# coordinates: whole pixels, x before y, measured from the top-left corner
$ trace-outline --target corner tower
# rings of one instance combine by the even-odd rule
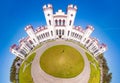
[[[94,30],[93,26],[89,25],[86,27],[86,31],[85,29],[83,36],[81,40],[81,42],[84,46],[85,42],[89,39],[88,38]]]
[[[77,6],[75,4],[75,6],[71,4],[72,5],[68,5],[67,10],[67,17],[66,28],[67,26],[66,34],[66,38],[69,38],[74,24],[74,20],[76,15],[77,10]]]
[[[54,32],[54,28],[53,15],[53,8],[51,4],[47,4],[49,5],[44,5],[43,8],[44,13],[47,25],[47,27],[49,31],[51,39],[54,39],[55,33]]]
[[[36,36],[32,26],[31,25],[27,25],[29,26],[26,26],[25,30],[29,36],[31,40],[34,44],[35,46],[39,44],[39,42]]]
[[[53,8],[51,4],[47,4],[49,5],[44,5],[43,8],[44,13],[47,25],[48,26],[52,26],[53,24]]]
[[[69,26],[73,26],[75,17],[76,16],[77,6],[75,5],[74,7],[71,3],[71,5],[68,5],[67,12],[67,25]]]

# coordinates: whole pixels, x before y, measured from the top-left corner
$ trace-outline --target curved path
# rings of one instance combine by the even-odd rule
[[[71,42],[69,42],[62,40],[57,40],[55,41],[46,43],[42,46],[36,51],[36,55],[32,63],[31,70],[31,72],[34,83],[88,83],[90,75],[90,65],[88,60],[83,49],[79,46]],[[62,45],[60,44],[64,45],[68,45],[73,47],[77,49],[82,55],[84,59],[85,63],[85,65],[83,71],[77,76],[73,78],[66,78],[68,79],[62,78],[57,78],[50,75],[44,72],[41,68],[39,63],[40,59],[40,57],[42,54],[46,49],[55,45]]]

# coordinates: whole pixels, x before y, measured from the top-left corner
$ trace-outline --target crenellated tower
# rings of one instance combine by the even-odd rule
[[[48,26],[52,26],[53,24],[53,8],[51,4],[47,4],[49,5],[44,5],[43,8],[44,13],[47,25]]]
[[[13,44],[10,48],[11,53],[12,53],[18,57],[22,59],[26,58],[24,57],[26,56],[22,53],[20,51],[19,47],[15,44]]]
[[[25,30],[31,39],[35,46],[39,44],[39,42],[34,31],[33,27],[31,25],[27,25],[29,26],[26,26]]]
[[[54,31],[54,27],[52,26],[54,26],[53,17],[53,8],[51,4],[46,4],[48,5],[44,5],[43,8],[44,13],[47,25],[48,30],[49,28],[50,38],[53,39],[55,35]]]
[[[77,6],[75,4],[75,6],[71,4],[72,5],[68,5],[67,10],[67,17],[66,28],[67,26],[66,34],[66,38],[69,38],[73,27],[74,26],[74,22],[77,10]]]
[[[75,4],[75,6],[71,4],[72,5],[68,5],[67,12],[67,25],[69,26],[73,26],[75,17],[76,15],[77,10],[77,6]]]
[[[85,28],[87,29],[85,30],[82,38],[81,41],[82,44],[86,44],[85,43],[88,39],[91,34],[94,30],[93,26],[89,25]]]

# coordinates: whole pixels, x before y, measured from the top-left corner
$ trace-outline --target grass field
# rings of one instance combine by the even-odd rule
[[[36,54],[37,53],[34,53],[32,54],[28,57],[26,61],[24,61],[20,68],[19,75],[19,83],[34,83],[32,79],[31,72],[31,63],[33,60]]]
[[[91,74],[90,72],[90,78],[88,83],[100,83],[100,72],[99,65],[90,54],[86,53],[87,56],[89,61],[90,61],[91,65],[90,63]]]
[[[63,45],[58,45],[47,49],[42,55],[40,59],[40,65],[43,70],[47,73],[53,76],[63,78],[71,78],[76,76],[82,72],[84,67],[84,62],[83,58],[79,52],[74,48],[69,46]]]

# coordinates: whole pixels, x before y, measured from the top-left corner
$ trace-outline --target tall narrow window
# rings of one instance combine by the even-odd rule
[[[59,24],[61,27],[61,20],[59,20]]]
[[[51,31],[51,35],[53,36],[53,31]]]
[[[61,30],[59,30],[59,35],[61,35]]]
[[[29,42],[30,44],[34,44],[33,43],[30,39]]]
[[[70,31],[69,30],[67,35],[69,36]]]
[[[58,26],[58,22],[59,21],[55,20],[55,25]]]
[[[86,44],[87,43],[88,44],[90,40],[87,40]]]
[[[36,43],[35,39],[33,37],[34,42]]]
[[[49,25],[51,25],[51,20],[49,20]]]
[[[71,26],[72,21],[70,19],[69,25]]]
[[[65,20],[63,20],[63,26],[65,26]]]
[[[64,30],[62,30],[62,35],[64,35]]]
[[[58,35],[58,30],[56,30],[56,35]]]

